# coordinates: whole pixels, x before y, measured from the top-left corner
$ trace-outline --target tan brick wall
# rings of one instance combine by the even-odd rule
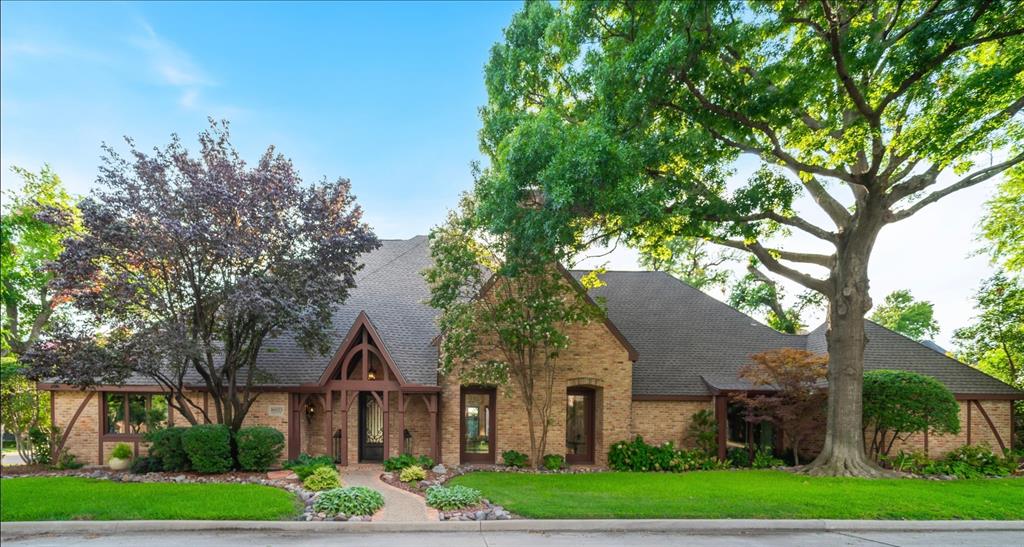
[[[959,401],[961,429],[957,435],[928,435],[928,455],[933,458],[940,457],[951,450],[967,444],[968,436],[967,407],[970,403],[970,445],[987,445],[998,453],[1000,446],[995,434],[982,413],[972,401]],[[995,400],[981,400],[980,403],[995,427],[1004,444],[1009,448],[1011,428],[1011,401]],[[897,442],[892,449],[892,453],[902,450],[907,451],[924,451],[924,434],[918,434],[903,442]]]
[[[631,433],[630,438],[640,434],[648,444],[655,445],[670,441],[681,447],[694,448],[693,440],[686,438],[693,414],[704,409],[714,410],[713,401],[633,401],[630,426]]]
[[[125,442],[132,446],[137,455],[146,455],[148,451],[148,444],[139,440],[116,440],[102,442],[103,456],[99,459],[100,416],[102,411],[103,393],[96,392],[90,399],[69,433],[65,448],[81,462],[90,465],[106,465],[114,448],[118,443]],[[261,393],[244,421],[244,426],[262,425],[276,428],[285,435],[287,444],[287,392]],[[88,393],[80,391],[54,391],[55,424],[64,431]],[[279,417],[270,415],[269,407],[273,405],[284,405],[284,414]],[[189,426],[188,422],[172,411],[172,418],[175,426]],[[202,393],[190,393],[196,403],[202,406],[203,397]],[[215,413],[211,402],[209,409],[212,417]]]
[[[98,459],[98,440],[100,421],[100,408],[101,400],[97,392],[88,402],[70,431],[65,446],[68,451],[76,456],[78,461],[90,465],[96,465],[100,463]],[[65,432],[73,417],[89,393],[79,391],[52,391],[54,406],[54,424]]]
[[[595,412],[595,463],[602,465],[606,462],[608,449],[611,443],[630,437],[630,418],[632,367],[627,351],[601,321],[584,325],[577,325],[569,328],[570,346],[558,359],[553,391],[552,414],[553,422],[550,426],[545,453],[565,455],[566,392],[569,387],[578,386],[594,387],[596,391]],[[525,408],[516,388],[510,386],[499,390],[496,400],[496,442],[495,459],[500,462],[502,452],[512,449],[529,454],[530,440]],[[454,371],[442,380],[442,448],[443,460],[448,463],[458,463],[460,447],[460,390],[459,371]]]

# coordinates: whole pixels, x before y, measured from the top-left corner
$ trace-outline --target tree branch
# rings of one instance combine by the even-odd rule
[[[725,246],[739,249],[754,254],[769,271],[783,276],[808,288],[823,294],[827,294],[828,285],[826,280],[819,279],[784,265],[779,262],[771,252],[778,250],[768,250],[756,242],[749,243],[723,239],[712,239],[711,241]]]
[[[1024,151],[1003,162],[975,172],[944,188],[934,192],[911,206],[899,211],[891,212],[886,220],[891,223],[906,219],[928,205],[935,202],[952,193],[978,184],[987,180],[1024,160]]]

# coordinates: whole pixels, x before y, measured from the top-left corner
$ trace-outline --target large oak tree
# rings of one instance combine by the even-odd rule
[[[74,291],[76,308],[92,319],[85,329],[62,329],[30,351],[34,375],[80,386],[126,381],[131,375],[142,375],[171,393],[170,404],[192,424],[203,418],[238,429],[259,393],[254,387],[275,379],[256,365],[268,336],[294,336],[307,351],[328,352],[332,307],[346,299],[359,267],[359,255],[380,245],[365,222],[346,179],[304,184],[290,160],[269,147],[252,166],[243,161],[229,140],[227,122],[212,124],[199,135],[199,155],[192,155],[176,135],[167,146],[146,154],[131,142],[128,158],[107,147],[97,187],[81,205],[86,232],[70,241],[53,270],[62,289]],[[193,384],[206,390],[213,402],[212,417],[188,395]]]
[[[526,232],[555,243],[582,246],[620,236],[636,243],[692,234],[754,255],[767,270],[823,295],[828,301],[829,400],[827,437],[821,455],[806,468],[813,474],[877,476],[883,472],[864,455],[860,412],[866,313],[870,308],[868,265],[881,230],[960,190],[983,183],[1024,159],[1013,144],[1021,142],[1024,98],[1023,6],[1016,0],[879,0],[644,2],[611,0],[602,2],[569,1],[557,8],[546,2],[530,2],[517,14],[492,52],[486,71],[488,102],[482,109],[481,145],[491,162],[476,186],[482,209],[494,230]],[[739,156],[752,156],[761,166],[739,188],[726,183]],[[512,211],[524,191],[545,194],[545,206],[525,221]],[[813,215],[797,214],[793,200],[807,194],[819,210]],[[811,244],[805,249],[785,248],[793,231]]]

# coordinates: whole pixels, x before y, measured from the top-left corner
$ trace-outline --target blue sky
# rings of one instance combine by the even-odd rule
[[[14,183],[6,168],[14,163],[31,169],[49,161],[75,192],[84,194],[95,179],[101,141],[123,145],[122,135],[130,135],[143,147],[165,144],[174,131],[190,143],[209,117],[230,119],[234,143],[251,159],[270,143],[293,159],[305,179],[349,177],[371,223],[382,237],[406,237],[427,231],[471,184],[469,163],[479,157],[476,136],[479,123],[476,109],[486,101],[482,73],[489,49],[520,4],[516,2],[462,3],[154,4],[6,4],[2,6],[0,77],[3,184]]]
[[[521,4],[517,2],[391,3],[240,3],[35,4],[2,2],[0,11],[0,182],[6,189],[18,183],[7,168],[13,164],[35,170],[48,161],[76,194],[86,194],[95,181],[101,141],[124,147],[122,136],[129,135],[144,148],[166,144],[174,131],[190,144],[209,116],[230,119],[234,143],[252,161],[270,143],[289,156],[306,179],[349,177],[371,224],[381,238],[404,238],[427,232],[472,184],[469,162],[479,159],[477,108],[484,103],[483,68],[490,48]],[[932,205],[909,220],[886,228],[874,250],[870,273],[875,303],[893,290],[911,287],[916,297],[933,301],[942,332],[937,341],[949,347],[952,330],[968,323],[973,313],[971,296],[992,267],[975,253],[976,224],[997,181],[990,181]],[[606,264],[611,268],[636,269],[636,252],[620,248],[609,255],[582,262],[586,266]],[[824,216],[808,198],[796,205],[804,217],[817,221]],[[783,246],[792,250],[813,250],[796,237]],[[815,325],[823,316],[809,318]]]

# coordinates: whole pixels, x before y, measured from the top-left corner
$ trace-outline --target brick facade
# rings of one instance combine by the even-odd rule
[[[1000,438],[1008,449],[1011,445],[1011,414],[1012,402],[1005,400],[982,400],[978,402],[964,400],[959,401],[961,430],[957,435],[928,435],[927,454],[933,458],[939,457],[951,450],[967,444],[988,446],[996,452],[1000,452]],[[912,435],[907,441],[894,443],[891,453],[895,454],[898,450],[911,451],[925,451],[924,434]],[[986,413],[998,433],[998,437],[985,418]],[[984,413],[978,409],[978,404],[985,409]]]
[[[631,410],[630,437],[641,435],[647,443],[654,445],[671,441],[677,446],[688,448],[695,448],[693,440],[687,437],[693,414],[704,409],[714,410],[713,402],[710,398],[706,401],[633,401]]]
[[[582,353],[569,352],[561,359],[565,369],[556,376],[556,392],[560,401],[554,414],[556,421],[550,428],[546,453],[565,454],[564,392],[571,386],[582,385],[595,388],[595,464],[605,465],[608,449],[612,443],[639,435],[652,445],[671,441],[679,446],[693,448],[693,442],[686,437],[692,414],[702,409],[713,409],[712,401],[632,401],[629,391],[629,377],[623,378],[622,370],[629,370],[629,363],[622,349],[614,347],[615,338],[606,332],[602,335],[603,324],[598,323],[580,327],[579,339],[605,345],[604,359],[586,359]],[[89,465],[106,464],[114,447],[120,442],[127,442],[141,455],[147,454],[147,445],[140,440],[104,440],[101,445],[99,437],[103,399],[101,393],[96,393],[85,404],[67,438],[65,448],[81,462]],[[961,432],[956,435],[929,435],[927,454],[934,458],[965,444],[986,445],[998,452],[999,442],[984,415],[973,402],[960,401]],[[499,391],[496,402],[496,460],[500,461],[501,452],[512,449],[529,453],[529,439],[524,410],[515,393],[507,394]],[[444,381],[440,407],[441,417],[440,431],[443,462],[459,463],[459,393],[460,383]],[[261,393],[245,419],[245,426],[259,425],[273,427],[288,436],[288,392]],[[430,414],[420,395],[409,395],[404,426],[411,433],[410,452],[415,455],[430,454]],[[308,422],[303,414],[301,451],[313,454],[331,454],[334,450],[325,432],[321,410]],[[89,393],[78,391],[53,391],[55,425],[65,430]],[[1011,441],[1011,401],[982,399],[981,404],[1004,444],[1009,446]],[[398,422],[398,394],[393,392],[389,407],[392,457],[405,451]],[[349,440],[348,453],[350,462],[358,461],[357,402],[353,402],[348,414]],[[916,435],[893,446],[893,451],[925,450],[924,435]],[[336,393],[333,407],[335,432],[340,425],[340,398]],[[173,417],[175,425],[183,425],[180,416]],[[971,407],[969,427],[967,419],[969,403]],[[202,401],[202,394],[197,394],[195,400]],[[322,401],[313,405],[322,409]]]
[[[602,321],[588,324],[569,327],[568,333],[572,343],[558,358],[553,390],[552,414],[553,422],[549,427],[545,453],[564,455],[566,451],[565,434],[566,398],[569,387],[587,387],[595,390],[595,464],[604,465],[610,444],[630,437],[630,419],[632,392],[632,365],[627,350]],[[530,440],[525,408],[517,390],[510,386],[497,391],[496,405],[495,457],[500,463],[502,451],[513,449],[529,454]],[[443,390],[441,400],[442,425],[441,429],[443,461],[457,463],[460,456],[460,390],[459,371],[455,370],[442,380]]]

